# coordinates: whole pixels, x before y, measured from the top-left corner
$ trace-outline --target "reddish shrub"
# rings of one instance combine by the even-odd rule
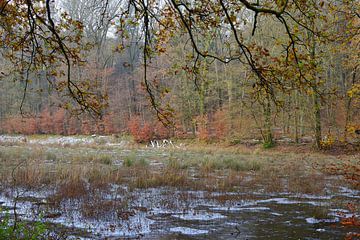
[[[10,119],[13,131],[13,133],[22,133],[23,129],[23,125],[21,117],[17,116],[15,116]]]
[[[154,128],[154,134],[157,139],[165,139],[169,138],[171,134],[169,129],[164,126],[164,124],[159,121],[157,121]]]
[[[198,139],[204,141],[208,141],[210,140],[210,136],[208,126],[208,121],[207,116],[197,116],[195,119],[197,128],[196,135]]]
[[[92,130],[92,133],[96,132],[98,134],[104,134],[105,132],[105,126],[103,120],[98,120],[97,122],[96,120],[95,129]]]
[[[78,120],[74,117],[70,117],[69,121],[68,122],[68,129],[67,134],[71,135],[75,135],[75,134],[79,133],[78,128]]]
[[[50,112],[48,108],[46,108],[41,112],[40,117],[40,129],[39,129],[41,133],[46,133],[44,134],[52,133],[53,131],[53,123],[52,118]]]
[[[65,134],[64,124],[65,120],[65,110],[61,108],[59,108],[54,114],[53,119],[54,129],[54,133],[59,134]]]
[[[226,120],[226,118],[228,114],[225,110],[217,110],[214,115],[213,117],[213,121],[211,123],[211,128],[213,131],[213,135],[215,139],[220,140],[224,140],[228,134],[228,128],[229,130],[228,124]]]
[[[174,135],[175,137],[180,139],[193,138],[194,136],[192,129],[188,129],[179,121],[175,121]]]
[[[11,124],[10,126],[9,121],[10,120],[6,119],[2,121],[1,126],[1,131],[4,133],[11,133]]]
[[[37,133],[37,129],[36,118],[32,117],[31,117],[24,119],[23,123],[22,132],[24,134],[33,134]]]
[[[32,117],[24,117],[20,115],[16,115],[18,116],[13,116],[6,119],[3,123],[1,127],[1,131],[11,134],[11,133],[30,134],[35,134],[37,131],[36,118]]]
[[[149,123],[145,122],[139,134],[139,139],[136,141],[141,142],[148,142],[153,138],[154,134],[154,133],[153,129]]]
[[[81,133],[87,135],[91,134],[92,130],[91,132],[91,123],[89,119],[85,118],[81,121]]]
[[[5,131],[5,132],[10,134],[12,133],[16,133],[15,131],[16,119],[13,117],[8,117],[5,121],[3,125],[3,127]]]
[[[150,124],[146,122],[143,124],[141,124],[141,121],[139,116],[131,117],[128,123],[128,128],[131,135],[133,136],[135,141],[139,143],[142,143],[150,141],[153,138],[154,134],[153,128],[152,128]]]
[[[109,134],[114,133],[114,128],[115,130],[113,122],[114,114],[112,113],[108,113],[110,114],[106,114],[103,119],[104,132],[105,134]]]
[[[140,121],[140,117],[138,116],[134,116],[136,117],[131,117],[129,121],[128,122],[127,127],[128,125],[128,129],[131,135],[136,139],[138,138],[138,135],[140,131],[141,126]]]

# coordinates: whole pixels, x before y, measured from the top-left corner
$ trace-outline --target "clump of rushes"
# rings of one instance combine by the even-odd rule
[[[258,160],[254,159],[244,160],[245,159],[229,158],[228,159],[224,159],[223,161],[225,168],[234,170],[239,171],[259,171],[261,168],[261,164]]]
[[[136,158],[136,154],[133,152],[128,155],[124,157],[123,164],[126,167],[131,167],[135,164]]]
[[[163,186],[182,187],[189,186],[191,185],[187,171],[175,171],[169,169],[165,171],[160,173],[156,172],[151,172],[147,170],[142,171],[138,171],[136,178],[135,176],[135,181],[133,182],[132,187],[139,188],[161,187]]]
[[[147,160],[143,157],[137,157],[135,152],[131,152],[129,155],[125,156],[123,162],[123,166],[128,167],[147,167],[149,165],[149,161]]]
[[[135,162],[135,166],[143,167],[147,167],[149,165],[149,161],[148,161],[144,158],[139,158],[141,159],[137,159]]]
[[[171,157],[167,160],[166,165],[166,166],[168,169],[177,170],[185,169],[187,166],[181,163],[180,160],[177,159],[173,157]]]
[[[106,154],[101,154],[98,158],[99,162],[106,165],[111,165],[112,161],[111,156]]]

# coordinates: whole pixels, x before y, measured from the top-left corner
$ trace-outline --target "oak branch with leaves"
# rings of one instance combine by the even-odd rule
[[[192,48],[191,58],[193,63],[189,70],[193,75],[195,86],[201,60],[208,59],[226,64],[236,61],[243,65],[248,66],[257,82],[253,86],[256,98],[260,98],[265,95],[276,103],[282,104],[276,98],[276,91],[290,91],[295,89],[323,96],[318,87],[323,82],[314,75],[319,70],[315,50],[315,44],[325,41],[335,41],[342,38],[331,31],[331,24],[336,24],[336,19],[328,18],[344,11],[356,22],[360,16],[357,1],[347,1],[340,5],[335,1],[301,0],[270,0],[266,1],[230,0],[208,0],[200,1],[178,0],[127,0],[120,3],[116,21],[118,35],[124,39],[128,38],[127,30],[129,25],[140,25],[142,30],[141,35],[143,58],[143,83],[159,119],[167,124],[171,124],[172,108],[160,100],[168,90],[148,77],[148,67],[156,56],[166,53],[168,45],[175,33],[187,36],[188,40],[184,44]],[[83,23],[71,19],[67,13],[61,9],[56,9],[56,1],[45,0],[1,0],[0,5],[0,25],[1,37],[0,44],[2,56],[12,63],[13,68],[2,71],[2,75],[17,74],[20,81],[24,81],[23,102],[26,97],[27,84],[31,81],[29,71],[46,72],[47,79],[56,90],[73,99],[81,111],[88,111],[101,115],[102,110],[106,105],[106,96],[92,91],[91,83],[78,80],[72,73],[73,66],[83,64],[82,56],[91,47],[82,41],[83,31]],[[278,43],[282,51],[272,55],[267,46],[263,46],[250,41],[245,30],[248,23],[252,24],[251,35],[255,35],[259,25],[267,25],[265,20],[270,18],[278,22],[285,38]],[[222,53],[203,48],[203,38],[210,32],[221,35],[224,45]],[[355,24],[349,27],[347,36],[359,34]],[[108,10],[108,0],[103,1],[101,12],[105,17]],[[126,41],[122,41],[118,49],[126,49]],[[64,106],[70,108],[71,103],[67,102]],[[66,68],[56,67],[62,65]]]

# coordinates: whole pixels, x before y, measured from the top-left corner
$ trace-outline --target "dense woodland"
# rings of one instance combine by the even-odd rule
[[[101,0],[15,1],[1,1],[0,30],[1,34],[0,133],[45,134],[110,134],[131,133],[138,142],[171,137],[197,138],[204,141],[226,141],[233,144],[258,139],[269,147],[276,141],[304,142],[312,141],[319,147],[326,147],[338,142],[356,143],[359,139],[360,123],[360,79],[359,74],[360,40],[360,7],[358,1],[306,0],[278,1],[211,1],[161,1],[145,0],[141,1]]]

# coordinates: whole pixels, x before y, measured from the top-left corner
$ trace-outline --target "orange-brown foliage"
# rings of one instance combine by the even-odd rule
[[[92,130],[91,132],[91,125],[92,125],[89,119],[88,118],[84,118],[81,122],[81,133],[87,135],[91,134]]]
[[[131,117],[128,123],[128,128],[130,133],[134,138],[135,141],[139,143],[142,143],[150,141],[154,136],[154,132],[153,129],[149,123],[145,122],[142,124],[139,116],[134,116],[136,117]]]
[[[143,142],[148,142],[153,138],[154,134],[154,133],[153,129],[149,123],[146,122],[144,123],[139,135],[140,139],[138,139],[138,141]]]
[[[115,128],[113,123],[114,115],[113,113],[109,113],[105,115],[103,119],[104,133],[106,134],[110,134],[115,132]]]
[[[78,119],[77,119],[74,117],[70,117],[70,119],[68,121],[68,130],[67,134],[70,135],[74,135],[78,133],[79,133],[78,128]]]
[[[33,134],[37,133],[37,129],[36,118],[34,117],[31,117],[24,119],[23,124],[24,122],[24,125],[22,133],[25,134]]]
[[[210,139],[210,135],[208,127],[208,120],[207,116],[197,116],[195,119],[197,127],[196,135],[199,140],[205,141],[209,141]]]
[[[155,138],[160,139],[165,139],[169,138],[171,134],[170,130],[163,125],[164,124],[159,121],[157,121],[154,128],[154,132]]]
[[[213,135],[215,139],[219,140],[223,140],[227,137],[229,129],[229,128],[226,117],[227,117],[228,112],[224,110],[217,110],[214,115],[213,117],[213,121],[211,123],[211,128],[213,131]]]
[[[54,132],[57,134],[65,134],[64,124],[65,120],[65,110],[63,108],[59,108],[54,114],[53,118],[54,128]]]
[[[5,120],[2,126],[2,130],[3,132],[13,134],[11,133],[26,134],[34,134],[37,132],[36,119],[33,117],[24,117],[19,115],[17,116],[12,116]]]
[[[53,123],[52,118],[50,112],[48,108],[46,108],[41,112],[40,117],[40,128],[39,126],[40,133],[43,133],[48,134],[53,132]]]

